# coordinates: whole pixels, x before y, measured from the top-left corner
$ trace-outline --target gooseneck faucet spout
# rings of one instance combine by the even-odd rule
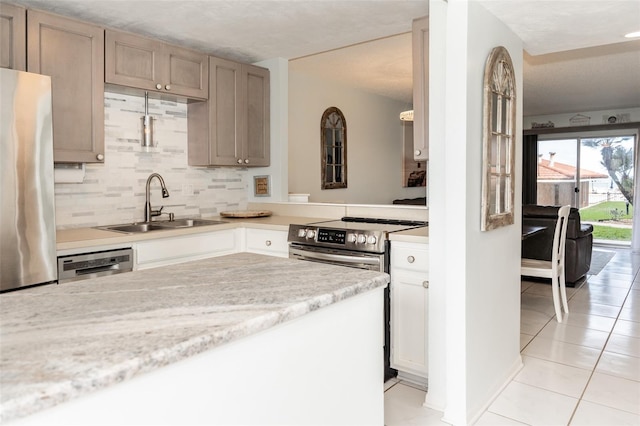
[[[152,173],[148,178],[146,182],[146,187],[145,216],[145,222],[150,222],[152,217],[159,216],[163,213],[161,213],[163,207],[157,210],[152,210],[150,202],[150,185],[153,178],[157,178],[160,182],[162,193],[162,197],[165,198],[169,197],[169,193],[167,189],[164,181],[161,175],[157,173]]]

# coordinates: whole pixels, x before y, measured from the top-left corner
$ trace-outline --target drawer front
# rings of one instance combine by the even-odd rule
[[[429,251],[427,244],[416,244],[396,242],[392,242],[391,247],[391,270],[398,269],[402,269],[419,272],[428,272],[429,268],[429,261],[428,257]]]
[[[281,231],[257,229],[248,228],[246,231],[246,248],[248,252],[255,253],[264,254],[281,257],[288,257],[288,244],[287,239],[288,235],[287,231]]]

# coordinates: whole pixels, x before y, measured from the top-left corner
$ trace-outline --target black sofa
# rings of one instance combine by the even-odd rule
[[[568,286],[574,286],[576,282],[586,275],[590,267],[593,241],[593,226],[589,224],[581,224],[579,209],[571,208],[568,221],[565,251],[565,280]],[[559,206],[523,205],[522,216],[523,225],[538,226],[543,226],[547,227],[544,232],[537,234],[522,241],[522,258],[545,260],[551,260],[553,239]]]

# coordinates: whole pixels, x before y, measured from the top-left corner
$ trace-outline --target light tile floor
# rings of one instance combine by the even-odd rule
[[[561,325],[556,322],[549,285],[525,281],[521,282],[521,351],[524,367],[492,403],[476,424],[481,425],[594,425],[602,426],[627,425],[640,426],[640,275],[640,255],[633,255],[630,250],[595,246],[594,250],[609,250],[617,253],[598,275],[589,276],[588,280],[575,288],[567,288],[570,312]],[[385,385],[385,426],[419,425],[445,425],[441,420],[443,413],[422,406],[426,392],[417,385],[393,379]]]

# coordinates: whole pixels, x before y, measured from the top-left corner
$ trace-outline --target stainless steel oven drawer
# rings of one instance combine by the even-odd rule
[[[376,254],[312,246],[291,243],[289,249],[289,258],[330,264],[355,268],[385,272],[385,258],[384,254]]]

